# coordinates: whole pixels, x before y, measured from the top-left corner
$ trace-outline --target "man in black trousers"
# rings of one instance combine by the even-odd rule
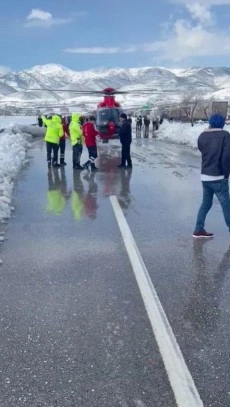
[[[122,147],[121,158],[121,164],[117,167],[122,168],[132,168],[132,161],[130,155],[130,148],[132,140],[132,131],[131,126],[128,120],[127,121],[127,116],[124,112],[120,115],[120,119],[121,125],[119,132],[119,136]],[[126,160],[127,162],[127,167],[126,164]]]

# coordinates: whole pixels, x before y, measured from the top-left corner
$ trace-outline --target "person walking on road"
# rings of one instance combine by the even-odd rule
[[[83,136],[81,126],[79,121],[80,117],[81,116],[77,113],[72,113],[71,117],[71,121],[69,127],[69,131],[70,139],[73,151],[73,169],[75,169],[82,170],[83,168],[80,164],[81,155],[83,150]]]
[[[130,154],[130,148],[132,140],[132,131],[131,126],[127,119],[127,115],[123,112],[120,116],[121,126],[119,132],[119,136],[122,147],[121,158],[121,164],[117,167],[121,168],[125,168],[126,166],[126,160],[127,162],[127,168],[132,168],[132,162]]]
[[[198,213],[195,229],[193,235],[194,238],[212,238],[214,233],[209,233],[204,229],[206,217],[213,204],[213,197],[216,195],[222,208],[226,224],[230,232],[230,207],[229,186],[228,182],[230,171],[230,133],[224,130],[225,120],[220,114],[215,114],[211,116],[209,123],[209,129],[205,130],[198,138],[198,147],[202,155],[202,159],[201,178],[203,190],[203,201]]]

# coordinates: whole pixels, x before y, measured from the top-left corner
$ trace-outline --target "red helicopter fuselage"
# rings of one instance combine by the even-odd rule
[[[108,140],[116,137],[118,133],[120,125],[119,120],[122,112],[121,105],[115,99],[115,90],[112,88],[105,88],[104,91],[104,97],[102,101],[98,103],[97,107],[96,118],[96,126],[98,131],[101,138],[104,142],[108,142]]]

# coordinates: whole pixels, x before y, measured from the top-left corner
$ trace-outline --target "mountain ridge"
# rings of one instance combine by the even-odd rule
[[[39,65],[17,72],[11,72],[4,75],[0,76],[0,100],[1,106],[5,105],[18,104],[26,105],[34,102],[35,105],[49,103],[62,102],[67,104],[72,102],[82,104],[96,103],[97,97],[79,95],[67,91],[76,90],[101,90],[108,86],[118,89],[130,91],[140,90],[144,88],[153,89],[152,95],[148,98],[140,93],[135,95],[128,95],[122,98],[122,103],[127,105],[140,103],[153,102],[160,99],[165,100],[165,95],[170,100],[179,100],[183,94],[193,91],[204,94],[202,96],[222,100],[230,99],[230,68],[226,67],[193,67],[188,69],[157,67],[153,67],[149,66],[137,68],[114,68],[106,69],[104,68],[81,71],[71,69],[59,64],[50,63],[45,65]],[[160,96],[154,93],[154,89],[159,91],[163,90],[165,93]],[[34,88],[45,89],[38,92],[29,90]],[[50,89],[60,89],[60,92],[50,92]]]

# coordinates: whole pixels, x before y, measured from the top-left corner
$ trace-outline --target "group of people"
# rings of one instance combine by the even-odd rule
[[[148,138],[149,137],[149,133],[151,121],[149,117],[146,115],[145,115],[142,117],[140,114],[136,119],[136,132],[137,138],[140,138],[142,134],[142,127],[143,129],[143,136],[144,138]],[[152,127],[153,131],[157,131],[159,128],[159,122],[158,118],[153,118],[152,121]]]
[[[208,129],[201,133],[198,139],[198,147],[202,155],[201,178],[203,190],[203,201],[199,210],[197,217],[196,225],[192,236],[197,239],[202,238],[213,238],[213,233],[206,232],[205,227],[205,223],[206,217],[213,204],[213,198],[215,194],[221,204],[226,224],[230,232],[230,205],[229,186],[230,164],[230,133],[224,130],[225,122],[225,118],[219,114],[215,114],[211,116]],[[73,168],[82,170],[90,167],[93,171],[98,169],[95,165],[95,161],[97,157],[97,150],[96,137],[99,134],[95,127],[95,117],[91,115],[86,123],[82,124],[78,113],[72,113],[69,125],[57,115],[48,118],[42,115],[39,119],[46,128],[45,140],[47,147],[47,157],[48,167],[58,167],[66,165],[65,160],[65,143],[66,137],[69,137],[73,148]],[[132,129],[130,121],[125,113],[121,113],[120,118],[120,123],[119,138],[122,146],[121,157],[121,163],[117,166],[120,168],[132,168],[132,162],[130,154],[130,148],[132,141]],[[80,161],[83,148],[83,136],[90,157],[82,167]],[[58,162],[58,153],[60,147],[60,165]],[[54,157],[51,159],[52,151]]]
[[[44,116],[39,117],[39,126],[42,121],[42,125],[46,127],[45,138],[47,150],[47,158],[48,168],[54,167],[55,169],[66,165],[65,158],[65,154],[66,138],[69,138],[72,146],[72,157],[73,169],[77,169],[79,170],[92,168],[90,169],[94,171],[97,170],[95,163],[97,156],[97,149],[96,138],[98,134],[97,130],[95,128],[95,122],[96,120],[94,116],[90,116],[87,122],[83,123],[81,120],[81,115],[77,113],[72,113],[69,120],[58,115],[54,115],[48,118]],[[89,154],[89,160],[82,166],[80,162],[83,149],[83,138]],[[58,154],[60,148],[60,163],[58,163]]]
[[[97,149],[97,137],[99,134],[95,127],[96,118],[92,115],[83,124],[81,115],[77,113],[72,113],[68,121],[60,116],[56,114],[51,117],[42,116],[38,118],[39,124],[46,128],[44,141],[45,139],[47,150],[47,158],[48,168],[58,168],[66,165],[65,158],[65,154],[66,138],[69,138],[72,146],[72,157],[73,169],[80,170],[91,168],[92,172],[98,169],[94,163],[98,156]],[[120,127],[119,136],[122,147],[121,160],[120,168],[125,167],[132,168],[132,161],[130,155],[130,147],[132,140],[132,128],[126,114],[122,113],[120,116]],[[83,150],[83,140],[88,150],[89,159],[81,166],[81,157]],[[60,149],[60,163],[58,163],[58,153]]]

